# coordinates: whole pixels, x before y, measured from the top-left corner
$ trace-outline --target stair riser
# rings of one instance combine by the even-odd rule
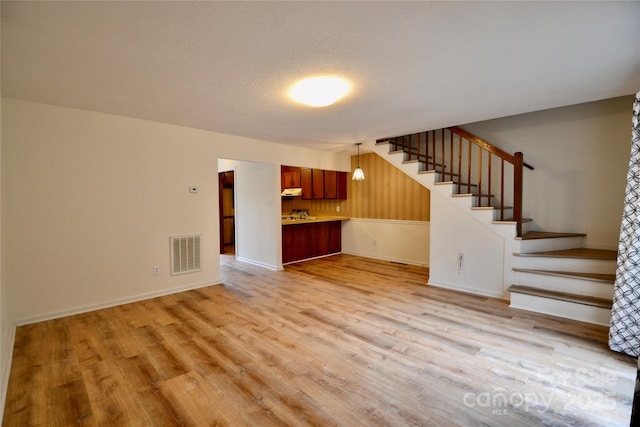
[[[611,299],[613,295],[613,284],[604,282],[565,277],[536,274],[522,272],[518,272],[516,276],[516,284],[521,285],[530,286],[542,289],[569,293],[594,297]]]
[[[501,219],[500,216],[500,211],[499,207],[493,210],[493,221],[498,221]],[[504,218],[512,218],[512,209],[505,209],[504,214]]]
[[[610,325],[611,310],[577,303],[552,299],[530,295],[517,293],[511,293],[511,300],[510,307],[545,314],[606,326]]]
[[[525,234],[530,231],[531,222],[523,222],[522,225],[522,233]],[[496,222],[495,225],[502,225],[506,226],[509,225],[515,227],[515,222],[506,222],[504,223]]]
[[[515,267],[526,269],[548,270],[559,271],[587,272],[599,274],[615,274],[616,268],[616,261],[570,258],[534,257],[516,256],[514,260]]]
[[[521,248],[521,252],[524,253],[570,249],[572,248],[581,247],[584,245],[584,237],[564,237],[560,238],[548,238],[540,239],[522,240]]]

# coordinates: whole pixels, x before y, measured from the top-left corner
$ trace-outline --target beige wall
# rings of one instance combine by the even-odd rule
[[[4,195],[2,191],[2,176],[4,172],[0,165],[0,407],[0,419],[2,419],[10,369],[13,343],[13,338],[15,329],[9,311],[8,282],[4,277],[6,271],[3,267],[2,253],[5,254],[4,224],[2,211],[5,207],[3,200]],[[0,164],[1,166],[2,148],[2,110],[0,104]],[[0,83],[1,81],[1,70],[0,68]],[[2,92],[0,84],[0,97]]]

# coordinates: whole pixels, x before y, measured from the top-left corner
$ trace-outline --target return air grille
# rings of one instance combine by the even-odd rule
[[[191,235],[189,236],[179,236],[171,237],[171,251],[172,267],[171,274],[175,275],[199,271],[202,271],[201,256],[201,235]]]

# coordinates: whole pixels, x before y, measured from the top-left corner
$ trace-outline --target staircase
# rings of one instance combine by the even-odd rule
[[[602,325],[609,325],[616,265],[616,251],[584,248],[585,234],[533,231],[529,229],[533,220],[522,217],[522,182],[525,168],[534,169],[523,161],[522,153],[511,155],[460,128],[454,127],[377,140],[374,151],[430,190],[433,195],[441,195],[462,211],[503,239],[502,264],[502,288],[498,290],[473,289],[448,282],[443,286],[509,299],[511,307]],[[431,254],[438,254],[438,248],[431,247]],[[432,228],[440,226],[432,222]]]
[[[609,326],[611,311],[617,252],[613,250],[601,250],[582,248],[584,235],[573,235],[567,238],[562,238],[560,233],[551,233],[529,232],[521,237],[521,252],[512,254],[516,259],[513,271],[517,273],[517,283],[508,287],[510,294],[510,307],[517,308]]]

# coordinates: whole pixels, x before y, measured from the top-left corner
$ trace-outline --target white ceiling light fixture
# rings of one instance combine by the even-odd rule
[[[323,107],[331,105],[348,94],[352,86],[345,80],[341,78],[333,76],[318,76],[304,79],[294,84],[289,91],[290,97],[295,101],[313,107]]]
[[[354,171],[353,175],[352,180],[357,182],[365,180],[365,176],[363,171],[360,167],[359,160],[360,159],[359,148],[362,143],[360,143],[362,142],[354,144],[356,145],[358,149],[357,160],[357,167]]]

